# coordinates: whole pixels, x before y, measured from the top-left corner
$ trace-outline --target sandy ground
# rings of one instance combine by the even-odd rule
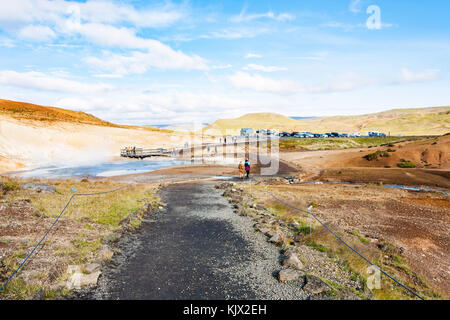
[[[450,294],[450,200],[448,195],[430,192],[411,192],[403,190],[390,189],[378,186],[365,186],[314,184],[303,184],[299,185],[272,185],[271,189],[274,194],[300,208],[306,208],[312,203],[318,205],[312,210],[319,218],[335,231],[341,232],[345,238],[352,237],[351,233],[356,230],[370,241],[369,245],[374,247],[383,240],[387,240],[403,251],[402,255],[407,258],[408,264],[411,270],[425,279],[427,284],[437,292],[448,298]],[[261,194],[262,198],[267,198],[266,194]]]
[[[302,169],[301,177],[306,180],[343,181],[384,183],[389,184],[418,185],[424,185],[450,188],[449,174],[450,170],[450,135],[432,138],[408,142],[395,143],[390,146],[336,150],[306,151],[292,151],[280,153],[280,158]],[[391,150],[388,157],[380,157],[375,160],[369,161],[362,157],[366,155],[378,151],[386,151]],[[396,167],[402,159],[414,162],[418,168],[406,169]]]
[[[56,165],[92,163],[105,161],[119,154],[122,147],[133,146],[150,148],[163,147],[181,147],[185,142],[194,143],[200,143],[201,139],[187,134],[152,131],[147,131],[143,129],[129,129],[61,122],[50,123],[26,120],[16,120],[1,114],[0,119],[0,172],[4,172],[17,169],[25,166],[29,167],[50,164]]]

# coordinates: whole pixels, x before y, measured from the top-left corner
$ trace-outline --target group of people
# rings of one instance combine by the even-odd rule
[[[246,158],[244,162],[245,163],[240,162],[238,167],[240,176],[241,179],[243,179],[245,175],[247,179],[249,178],[250,170],[250,162],[248,158]]]
[[[130,153],[135,154],[136,154],[136,147],[126,147],[125,150],[127,154],[132,154]]]

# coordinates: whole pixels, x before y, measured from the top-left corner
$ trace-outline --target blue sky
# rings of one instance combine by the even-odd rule
[[[17,0],[0,2],[0,98],[17,100],[84,111],[113,122],[131,124],[201,123],[252,112],[275,112],[293,116],[321,116],[369,113],[395,108],[450,105],[450,20],[448,16],[450,5],[448,1],[377,0],[245,1],[111,1]]]

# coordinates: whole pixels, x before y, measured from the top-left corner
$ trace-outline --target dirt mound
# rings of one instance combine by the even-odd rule
[[[450,169],[450,136],[447,135],[436,138],[428,138],[410,142],[396,143],[374,149],[361,152],[352,153],[351,158],[341,159],[334,159],[329,167],[338,167],[336,166],[348,167],[412,167],[434,169],[442,169],[446,170]]]

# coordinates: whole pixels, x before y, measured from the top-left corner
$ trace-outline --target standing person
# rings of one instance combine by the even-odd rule
[[[248,158],[246,158],[244,164],[245,169],[246,173],[246,177],[247,179],[249,178],[250,170],[250,163]]]
[[[240,180],[241,179],[243,179],[245,173],[245,169],[243,164],[241,160],[239,163],[238,169],[239,169]]]

